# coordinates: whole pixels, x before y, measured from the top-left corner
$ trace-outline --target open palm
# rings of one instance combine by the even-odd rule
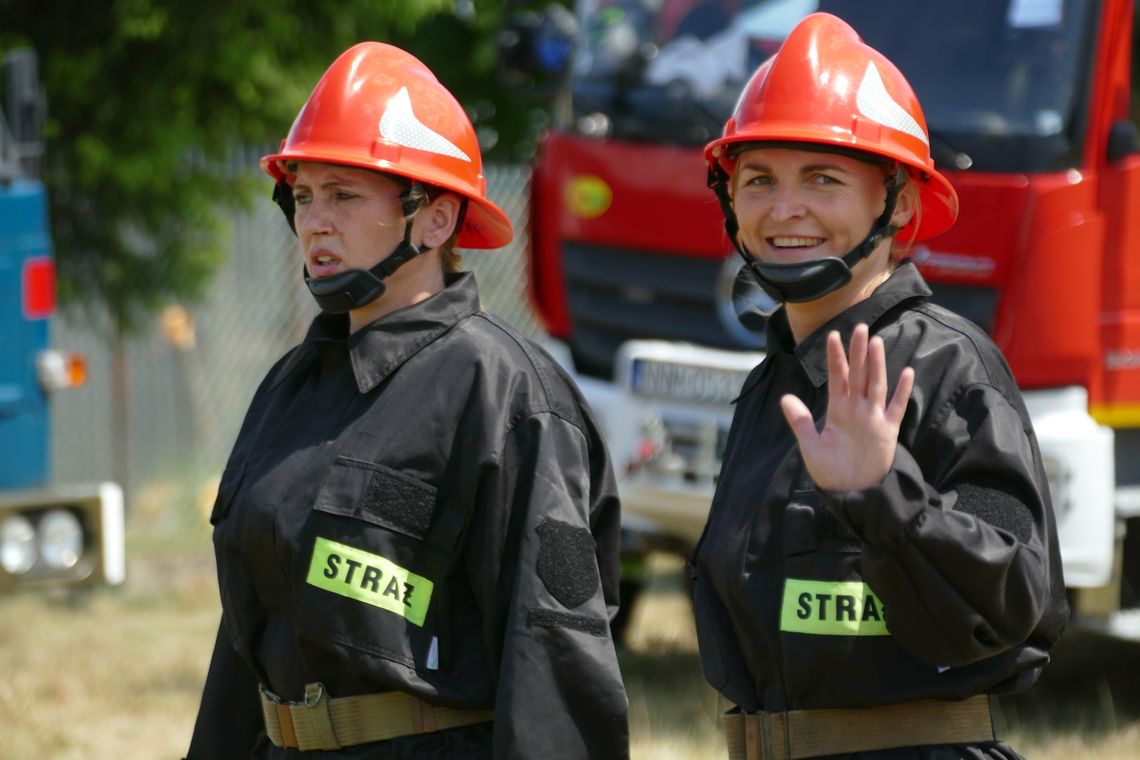
[[[914,371],[909,366],[903,370],[890,403],[886,403],[887,381],[884,344],[880,337],[869,339],[868,326],[860,323],[853,333],[849,353],[845,358],[839,332],[832,331],[827,338],[829,389],[827,417],[822,431],[817,431],[810,411],[800,399],[790,393],[781,397],[781,408],[798,442],[807,471],[819,489],[836,491],[865,489],[879,483],[888,472],[894,456],[899,430],[913,386]]]

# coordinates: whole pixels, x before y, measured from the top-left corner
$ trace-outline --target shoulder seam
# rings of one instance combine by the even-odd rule
[[[540,365],[531,347],[516,334],[514,330],[496,316],[488,312],[481,311],[471,315],[483,319],[493,325],[509,338],[523,351],[542,386],[547,408],[554,414],[552,400],[554,396],[546,372]]]

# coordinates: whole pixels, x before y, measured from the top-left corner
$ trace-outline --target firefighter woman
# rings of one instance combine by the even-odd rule
[[[212,515],[223,614],[189,753],[191,760],[235,758],[624,758],[628,756],[627,703],[607,622],[617,606],[619,522],[615,483],[597,426],[571,382],[546,355],[480,306],[474,275],[457,271],[454,247],[497,248],[513,237],[509,218],[487,198],[477,137],[461,106],[418,59],[392,46],[368,41],[346,51],[325,71],[279,150],[260,164],[277,182],[275,196],[298,236],[307,286],[322,309],[302,342],[271,369],[255,394],[226,467]]]
[[[767,322],[767,356],[741,387],[709,521],[692,560],[700,658],[707,680],[735,707],[724,716],[731,758],[1017,758],[993,732],[990,695],[1028,688],[1044,668],[1067,615],[1054,521],[1042,461],[1026,410],[1008,366],[991,340],[974,324],[929,302],[931,292],[905,254],[909,243],[946,231],[957,217],[957,194],[932,163],[924,117],[911,87],[892,63],[864,43],[849,25],[826,13],[805,17],[747,84],[722,135],[705,149],[711,180],[726,216],[726,228],[757,284],[781,305]]]

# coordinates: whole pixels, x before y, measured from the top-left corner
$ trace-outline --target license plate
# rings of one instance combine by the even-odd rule
[[[634,359],[631,370],[631,390],[638,395],[673,400],[707,404],[728,405],[737,397],[749,372],[745,370],[736,370],[680,363],[640,359]]]

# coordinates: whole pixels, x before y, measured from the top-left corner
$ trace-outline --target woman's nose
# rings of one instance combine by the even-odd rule
[[[797,188],[785,184],[777,187],[775,191],[775,196],[771,212],[771,216],[776,220],[785,220],[797,218],[806,214],[806,207],[802,195]]]
[[[321,234],[331,231],[332,225],[331,218],[327,206],[318,200],[314,199],[304,206],[297,206],[294,217],[294,222],[299,233],[314,234]]]

